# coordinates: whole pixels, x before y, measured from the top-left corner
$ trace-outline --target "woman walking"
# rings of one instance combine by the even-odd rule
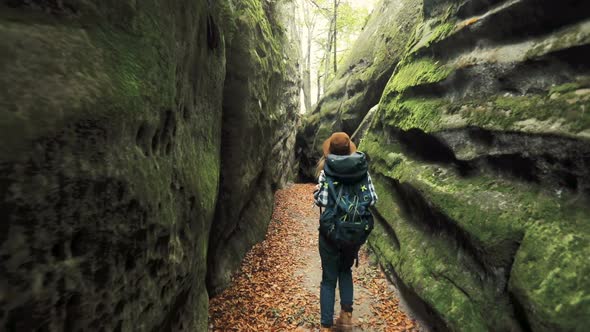
[[[346,133],[336,131],[323,144],[323,156],[318,164],[318,184],[314,193],[315,204],[324,209],[320,218],[319,247],[322,269],[322,279],[320,289],[321,331],[331,331],[334,324],[333,320],[336,283],[339,287],[341,312],[335,324],[337,329],[341,331],[352,331],[353,292],[352,267],[356,258],[358,263],[358,250],[374,226],[368,207],[374,205],[378,198],[367,170],[368,164],[363,153],[357,152],[357,148]]]

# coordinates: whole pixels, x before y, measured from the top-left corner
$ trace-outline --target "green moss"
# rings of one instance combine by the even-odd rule
[[[502,96],[494,96],[484,99],[467,99],[455,102],[439,98],[419,98],[410,94],[407,90],[413,87],[441,82],[452,73],[453,69],[428,57],[414,59],[410,56],[402,62],[386,86],[380,102],[380,108],[388,125],[404,129],[419,128],[427,132],[460,126],[472,125],[497,130],[519,130],[527,132],[557,132],[574,135],[590,128],[590,113],[585,111],[590,105],[590,94],[586,93],[587,82],[582,79],[552,88],[548,95],[532,94],[521,96],[506,95]]]
[[[448,17],[444,19],[442,24],[437,19],[429,21],[417,26],[415,30],[414,35],[410,42],[406,47],[406,54],[409,56],[413,55],[446,38],[456,30],[456,25],[454,20],[450,20]]]
[[[589,44],[590,42],[590,23],[587,21],[581,21],[581,22],[568,25],[561,29],[556,31],[545,37],[542,41],[535,43],[533,47],[528,50],[525,55],[525,59],[537,59],[545,55],[563,50],[570,49]]]
[[[417,163],[399,153],[399,147],[392,149],[387,145],[383,145],[377,141],[370,143],[366,140],[363,145],[372,159],[373,167],[384,176],[410,183],[428,194],[428,198],[452,218],[461,221],[460,226],[472,234],[475,241],[483,246],[490,245],[486,251],[492,252],[495,240],[501,237],[511,239],[517,238],[519,233],[518,224],[505,220],[501,223],[491,221],[498,219],[503,219],[503,213],[492,208],[497,205],[506,204],[502,195],[487,194],[493,187],[494,179],[485,179],[479,178],[472,183],[468,181],[460,182],[452,175],[443,176],[435,171],[436,167],[425,166]],[[493,264],[502,265],[499,261],[504,261],[509,253],[505,253]],[[482,195],[479,190],[485,188],[486,192]],[[466,204],[466,198],[470,203]]]
[[[453,70],[430,58],[419,58],[421,59],[400,65],[385,89],[384,94],[387,94],[393,92],[402,92],[408,88],[429,83],[434,83],[444,80]]]
[[[422,52],[432,44],[447,37],[456,30],[456,25],[452,19],[453,6],[449,6],[444,17],[437,17],[417,25],[402,61],[386,86],[380,102],[385,121],[389,125],[403,129],[414,128],[430,131],[473,125],[495,130],[517,130],[527,132],[554,132],[567,135],[576,135],[590,129],[590,114],[584,110],[590,108],[590,97],[585,88],[589,87],[587,78],[582,77],[572,82],[552,88],[547,95],[529,94],[524,96],[498,95],[481,99],[471,98],[458,101],[445,100],[438,98],[417,98],[411,91],[412,87],[423,87],[443,81],[453,72],[453,68],[427,56]],[[587,36],[577,31],[581,28],[577,26],[560,31],[557,36],[566,34],[576,41]]]
[[[387,223],[395,231],[395,235],[401,244],[397,249],[390,235],[378,221],[368,242],[383,264],[392,266],[404,283],[410,287],[440,315],[453,330],[485,330],[503,325],[498,323],[506,315],[509,308],[506,300],[495,301],[494,286],[480,283],[478,272],[474,270],[465,270],[465,265],[472,265],[465,256],[457,255],[455,246],[443,236],[429,235],[404,220],[396,204],[398,198],[391,194],[393,190],[385,184],[382,177],[376,175],[374,182],[381,199],[376,207],[386,219],[382,221]],[[480,307],[485,307],[485,311],[481,311]]]
[[[333,119],[339,112],[342,102],[342,100],[337,98],[326,96],[322,102],[322,103],[319,114],[324,119],[331,118]]]
[[[439,25],[434,29],[434,31],[429,39],[429,44],[432,43],[440,41],[446,38],[452,33],[456,30],[456,23],[453,21],[446,21],[446,22]],[[446,19],[450,19],[452,18],[448,18]]]
[[[420,128],[426,131],[431,131],[439,128],[445,105],[450,103],[442,99],[416,98],[404,98],[404,92],[408,89],[412,87],[434,83],[442,81],[452,73],[452,69],[443,65],[427,56],[414,61],[406,60],[400,65],[388,83],[381,98],[380,105],[380,112],[384,112],[384,118],[389,125],[406,130],[412,128]]]
[[[166,53],[160,49],[166,47],[159,38],[153,37],[139,38],[125,34],[121,34],[115,31],[100,30],[92,33],[96,41],[102,48],[110,51],[104,55],[107,64],[104,69],[111,79],[112,85],[112,93],[108,98],[117,100],[111,105],[106,105],[105,111],[113,112],[112,116],[121,119],[132,119],[145,112],[146,106],[153,110],[160,110],[174,104],[175,87],[174,86],[175,78],[174,67],[167,64],[172,60],[172,54]]]
[[[549,96],[550,95],[557,93],[561,93],[560,94],[564,93],[568,93],[574,91],[583,87],[584,86],[580,83],[576,82],[570,82],[572,83],[568,83],[552,87],[549,92]]]
[[[243,114],[243,123],[276,123],[281,116],[280,97],[283,87],[283,81],[286,74],[283,47],[285,36],[281,27],[273,28],[266,11],[272,4],[255,0],[249,0],[236,3],[234,7],[223,7],[224,15],[227,19],[223,24],[229,32],[226,41],[228,51],[227,66],[228,77],[226,87],[226,93],[235,95],[235,98],[225,98],[225,108],[236,110],[232,112]]]
[[[493,130],[516,130],[535,133],[550,132],[555,132],[567,135],[575,135],[580,132],[590,129],[590,113],[585,111],[590,107],[590,95],[580,83],[571,83],[554,88],[550,95],[533,94],[521,96],[495,96],[485,99],[468,99],[457,102],[452,102],[443,98],[428,98],[406,97],[405,93],[391,92],[382,97],[379,110],[384,113],[383,118],[388,125],[406,130],[410,128],[418,128],[428,132],[445,129],[472,125]]]
[[[566,133],[575,133],[590,128],[590,114],[584,110],[590,106],[590,97],[577,95],[575,91],[561,93],[550,96],[535,95],[515,96],[501,96],[493,97],[487,101],[471,103],[469,101],[463,102],[463,109],[459,112],[469,124],[480,126],[485,128],[506,130],[515,129],[520,129],[524,131],[551,131],[550,127],[554,124],[558,124],[559,131]],[[531,129],[527,130],[527,123],[533,120],[550,122],[546,124],[530,125]],[[573,89],[572,85],[561,86],[561,90]]]
[[[369,38],[359,38],[355,46],[358,50],[368,49],[372,51],[372,64],[363,75],[362,80],[374,79],[382,74],[393,64],[395,65],[404,55],[404,50],[409,38],[414,30],[415,25],[421,21],[421,1],[411,0],[402,0],[399,9],[391,11],[395,16],[395,21],[391,22],[387,15],[383,15],[375,22],[379,25],[380,34],[373,34],[381,38],[377,39],[372,36]],[[390,28],[393,23],[398,29]]]
[[[587,227],[583,232],[581,228],[576,231],[565,231],[563,226],[559,224],[542,222],[534,226],[534,230],[527,232],[522,245],[515,259],[510,286],[516,296],[529,312],[535,312],[535,318],[532,322],[532,329],[540,331],[563,330],[583,330],[590,322],[590,295],[589,291],[590,281],[590,270],[585,259],[579,259],[583,257],[588,257],[590,238]]]
[[[367,139],[363,143],[363,148],[367,150],[379,172],[385,176],[397,179],[411,184],[425,193],[431,201],[453,219],[459,221],[462,228],[474,235],[483,243],[494,243],[500,233],[510,237],[517,236],[531,221],[542,220],[546,222],[558,222],[562,220],[569,220],[568,227],[590,229],[583,223],[584,218],[590,218],[590,213],[571,209],[577,205],[565,199],[559,199],[533,186],[517,184],[485,175],[480,175],[476,177],[462,178],[450,171],[437,171],[438,166],[421,164],[400,154],[399,147],[391,149],[394,144],[384,144],[377,140],[372,142]]]
[[[458,311],[436,292],[423,284],[444,284],[445,280],[432,280],[434,265],[444,270],[455,269],[466,274],[476,271],[467,261],[456,262],[453,256],[457,249],[452,247],[450,239],[440,239],[437,235],[424,233],[402,217],[396,205],[401,201],[391,193],[395,191],[383,183],[388,177],[415,187],[435,207],[455,221],[460,228],[465,230],[482,255],[480,260],[495,270],[507,270],[512,267],[509,289],[526,305],[527,312],[535,312],[535,319],[536,329],[574,329],[580,326],[579,317],[588,317],[590,293],[590,266],[579,258],[590,256],[590,223],[590,213],[581,201],[570,195],[555,196],[531,185],[516,183],[486,175],[464,178],[458,176],[451,170],[436,166],[421,164],[401,154],[399,146],[385,142],[374,134],[368,134],[360,147],[371,156],[371,168],[380,198],[377,208],[392,226],[398,237],[401,250],[396,252],[395,246],[382,240],[372,240],[385,249],[380,249],[385,260],[393,264],[401,278],[437,309],[453,325],[462,326],[465,313]],[[504,321],[512,315],[507,295],[488,290],[495,287],[495,280],[487,280],[472,298],[482,317],[487,317],[487,324],[510,324]],[[447,274],[456,284],[469,289],[473,281],[460,274]],[[493,309],[486,307],[486,301],[502,301],[504,308]],[[522,243],[512,264],[513,256],[519,242]],[[404,266],[409,260],[413,263]]]
[[[412,128],[419,128],[428,132],[440,129],[441,125],[441,120],[444,114],[445,106],[449,103],[443,99],[414,98],[408,99],[403,99],[398,96],[390,100],[382,99],[381,107],[385,113],[384,118],[386,124],[395,127],[405,130]]]

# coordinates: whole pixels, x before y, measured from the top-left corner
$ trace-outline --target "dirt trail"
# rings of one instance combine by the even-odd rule
[[[265,241],[255,246],[246,256],[240,272],[234,277],[231,287],[210,301],[210,331],[317,331],[319,327],[319,287],[321,279],[321,267],[318,248],[317,220],[320,212],[312,203],[313,184],[297,184],[277,192],[274,213]],[[383,274],[375,265],[370,263],[368,253],[364,249],[360,255],[359,267],[353,269],[355,301],[354,310],[355,331],[418,331],[417,324],[399,308],[399,302],[392,287],[387,282]],[[335,314],[339,313],[339,300],[338,295],[335,305]]]

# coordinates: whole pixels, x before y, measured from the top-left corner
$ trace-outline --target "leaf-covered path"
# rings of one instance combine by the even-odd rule
[[[315,331],[319,329],[319,286],[321,279],[321,267],[317,244],[317,220],[319,212],[312,204],[313,184],[297,184],[277,192],[275,207],[270,226],[265,240],[252,248],[245,258],[240,272],[234,278],[231,286],[215,298],[211,299],[209,312],[210,318],[210,331]],[[383,274],[374,264],[370,264],[367,252],[362,250],[358,269],[353,267],[355,293],[354,318],[356,331],[418,331],[417,323],[401,310],[393,288],[388,284]],[[340,312],[337,298],[335,314]]]

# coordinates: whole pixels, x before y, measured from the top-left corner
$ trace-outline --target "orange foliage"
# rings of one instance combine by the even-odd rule
[[[319,283],[316,292],[311,292],[305,285],[302,276],[296,273],[305,263],[306,258],[317,254],[317,227],[309,224],[302,228],[302,223],[318,218],[318,211],[312,205],[312,193],[315,185],[293,185],[276,193],[276,203],[266,239],[253,247],[244,260],[240,272],[234,276],[230,287],[210,301],[210,331],[313,331],[319,329]],[[374,316],[366,321],[357,321],[357,326],[363,330],[402,331],[417,331],[416,323],[398,308],[398,300],[382,273],[375,266],[364,266],[354,271],[355,284],[362,284],[371,294],[371,308]],[[361,261],[367,261],[367,254],[363,251]]]

